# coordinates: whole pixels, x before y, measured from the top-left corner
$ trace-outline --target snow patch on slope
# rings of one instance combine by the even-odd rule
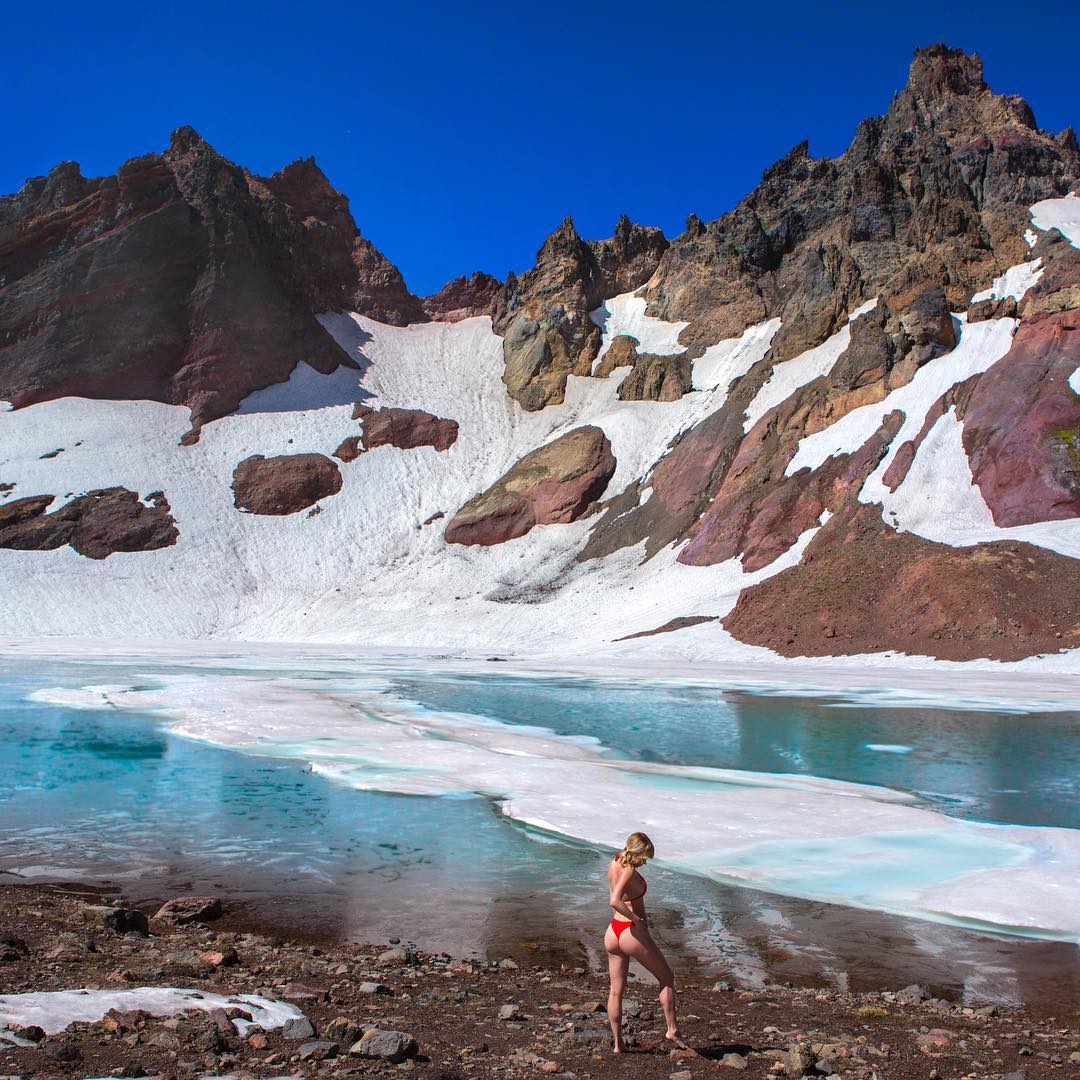
[[[768,381],[763,385],[745,412],[744,431],[748,432],[767,412],[784,401],[800,388],[830,371],[850,342],[850,322],[875,308],[877,301],[875,297],[848,315],[848,324],[821,344],[775,366]]]
[[[639,341],[639,352],[659,355],[674,355],[687,351],[678,341],[680,333],[688,326],[689,322],[667,322],[646,314],[647,300],[630,292],[612,298],[590,313],[590,319],[602,330],[602,343],[594,365],[594,372],[616,336],[629,335]]]
[[[1058,229],[1074,247],[1080,248],[1080,196],[1071,193],[1065,197],[1045,200],[1035,204],[1031,209],[1031,219],[1036,228],[1046,231],[1053,229]]]
[[[1044,271],[1041,267],[1042,260],[1039,258],[1032,261],[1012,266],[1001,276],[995,279],[989,288],[973,295],[972,302],[992,299],[999,300],[1011,297],[1019,301],[1040,279]]]

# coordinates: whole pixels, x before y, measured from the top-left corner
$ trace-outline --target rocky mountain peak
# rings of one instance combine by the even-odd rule
[[[963,95],[989,90],[983,76],[983,64],[977,53],[967,54],[961,49],[951,48],[943,43],[937,43],[930,46],[916,49],[910,66],[907,90],[927,101],[939,99],[949,95]]]

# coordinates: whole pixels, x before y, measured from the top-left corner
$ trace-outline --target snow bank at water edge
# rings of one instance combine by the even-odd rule
[[[21,1027],[36,1025],[49,1034],[61,1032],[73,1023],[92,1023],[100,1020],[112,1009],[122,1012],[142,1010],[156,1016],[170,1016],[189,1010],[242,1009],[251,1019],[235,1018],[233,1022],[241,1035],[254,1025],[266,1030],[281,1028],[288,1020],[304,1016],[295,1006],[255,995],[244,994],[228,996],[198,990],[161,987],[141,987],[124,990],[82,989],[0,995],[0,1026]]]

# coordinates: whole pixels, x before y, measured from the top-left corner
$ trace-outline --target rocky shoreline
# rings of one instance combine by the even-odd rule
[[[383,945],[285,940],[254,932],[221,898],[178,898],[153,913],[80,899],[42,888],[0,887],[0,1076],[310,1077],[417,1071],[440,1079],[551,1075],[586,1079],[625,1075],[690,1080],[711,1074],[788,1077],[836,1075],[865,1079],[982,1077],[1015,1080],[1080,1073],[1080,1027],[1076,1015],[1038,1018],[1028,1012],[944,1001],[918,986],[861,994],[784,986],[748,989],[691,975],[679,978],[679,1001],[684,1033],[696,1052],[668,1051],[652,984],[633,980],[626,1001],[627,1057],[612,1057],[605,1011],[606,978],[585,968],[498,961],[482,962],[424,953],[397,939]],[[99,999],[145,1006],[104,1009],[96,1020],[64,1026],[57,1004],[93,1011]],[[51,1022],[31,1023],[26,1001],[46,1004]],[[160,1014],[181,990],[192,1010]],[[17,995],[76,990],[96,993],[27,999]]]

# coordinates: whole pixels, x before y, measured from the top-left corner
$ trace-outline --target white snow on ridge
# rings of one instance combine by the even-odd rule
[[[227,996],[200,990],[159,987],[141,987],[119,990],[81,989],[0,995],[0,1027],[40,1026],[47,1034],[59,1033],[75,1022],[91,1023],[101,1020],[112,1008],[122,1012],[142,1010],[156,1016],[171,1016],[189,1010],[210,1011],[217,1008],[239,1008],[251,1015],[251,1021],[235,1018],[234,1023],[241,1035],[254,1025],[268,1031],[282,1027],[286,1021],[304,1016],[296,1007],[287,1003],[249,994]]]
[[[880,402],[854,409],[826,428],[801,439],[797,453],[787,467],[786,476],[805,468],[815,469],[836,454],[856,452],[879,427],[885,416],[899,408],[906,418],[878,471],[883,473],[903,443],[917,434],[930,407],[949,387],[989,368],[1008,351],[1015,322],[1011,319],[988,320],[970,325],[960,316],[960,339],[954,351],[930,361],[918,370],[911,382],[893,391]],[[883,489],[871,480],[864,489],[863,501],[878,501]]]
[[[892,494],[880,484],[880,468],[869,480],[880,494],[885,520],[905,530],[935,541],[957,546],[1008,539],[1024,541],[1080,560],[1080,519],[1065,519],[1007,528],[997,526],[978,486],[974,483],[962,440],[962,425],[951,409],[934,424],[915,457],[903,483]]]
[[[1031,220],[1035,227],[1045,231],[1052,229],[1058,229],[1074,247],[1080,248],[1080,196],[1071,193],[1065,197],[1045,200],[1035,204],[1031,209]]]
[[[748,432],[769,410],[782,403],[798,389],[830,371],[850,342],[850,323],[875,307],[877,302],[876,298],[865,303],[848,315],[848,323],[823,343],[775,366],[769,380],[764,384],[745,412],[744,431]]]

